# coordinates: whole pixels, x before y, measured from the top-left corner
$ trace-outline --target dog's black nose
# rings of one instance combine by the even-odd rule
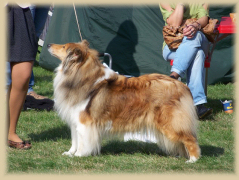
[[[47,48],[50,48],[52,44],[49,44],[48,43]]]

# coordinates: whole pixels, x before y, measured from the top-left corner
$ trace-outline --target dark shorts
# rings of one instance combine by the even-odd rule
[[[8,30],[7,29],[8,37],[8,61],[11,62],[18,62],[33,61],[35,60],[38,47],[37,39],[35,31],[35,28],[31,12],[29,8],[24,9],[18,6],[7,6]]]

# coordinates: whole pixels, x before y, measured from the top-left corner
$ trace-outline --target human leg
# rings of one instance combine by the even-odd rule
[[[28,93],[32,92],[33,91],[34,81],[34,74],[32,70],[31,75],[31,77],[29,83],[28,89]]]
[[[184,37],[183,41],[177,50],[175,54],[175,56],[174,63],[170,72],[175,73],[182,77],[186,75],[187,73],[187,84],[190,89],[191,93],[192,93],[195,105],[196,105],[200,102],[206,103],[206,98],[204,90],[205,73],[204,64],[205,59],[208,49],[208,41],[204,35],[200,32],[197,32],[193,39],[188,39]]]
[[[36,6],[35,11],[34,21],[36,32],[36,33],[38,40],[44,28],[46,20],[48,16],[48,12],[50,8],[50,6]]]
[[[7,115],[8,129],[7,135],[8,139],[8,146],[20,149],[27,149],[31,147],[31,144],[28,142],[23,142],[21,138],[17,134],[16,129],[19,118],[21,111],[26,95],[28,87],[29,79],[31,74],[33,63],[35,59],[37,50],[37,44],[33,21],[29,8],[22,8],[19,6],[14,6],[8,5],[8,41],[9,45],[8,52],[8,60],[11,66],[11,76],[12,80],[8,93],[8,111]]]
[[[202,48],[202,44],[207,43],[208,45],[208,42],[206,38],[201,32],[197,32],[195,36],[191,39],[189,39],[186,37],[184,37],[182,42],[176,51],[173,65],[171,71],[171,72],[175,72],[181,76],[182,77],[184,77],[188,68],[194,60],[198,51],[198,50]]]
[[[6,66],[7,64],[6,71],[6,90],[7,92],[11,84],[11,71],[10,64],[8,61],[7,63]]]
[[[163,56],[166,61],[169,61],[174,59],[175,58],[176,50],[170,50],[168,46],[166,45],[163,50]],[[173,71],[172,71],[170,75],[170,77],[174,78],[175,79],[179,79],[180,75]]]
[[[31,5],[29,8],[31,11],[32,16],[34,21],[35,31],[36,31],[37,39],[39,39],[39,37],[41,34],[45,24],[46,19],[48,14],[49,8],[48,6],[41,6],[39,7],[35,5]],[[34,92],[33,88],[35,79],[34,78],[34,72],[32,70],[31,77],[29,82],[29,86],[28,90],[27,95],[31,95],[32,96],[36,99],[42,99],[47,98],[47,97],[40,95],[39,95],[35,92]]]
[[[187,84],[190,89],[191,92],[194,100],[194,104],[196,105],[200,104],[207,103],[207,101],[204,89],[205,79],[205,69],[204,67],[205,55],[202,49],[199,49],[197,53],[193,62],[194,63],[191,63],[187,71]]]
[[[163,56],[165,60],[174,59],[174,63],[171,72],[170,76],[176,79],[181,76],[187,75],[187,84],[193,96],[193,99],[198,112],[199,118],[202,118],[211,113],[212,109],[204,106],[203,104],[207,102],[204,88],[205,82],[205,71],[204,64],[205,58],[208,52],[209,43],[205,36],[200,32],[198,32],[193,39],[189,40],[185,37],[182,43],[176,51],[169,50],[169,49],[166,45],[163,51]]]
[[[190,89],[191,92],[194,100],[194,103],[197,108],[197,112],[200,119],[212,113],[212,109],[210,108],[205,107],[204,104],[207,103],[207,99],[206,97],[204,88],[205,84],[205,70],[204,66],[205,54],[203,50],[202,49],[198,49],[200,50],[198,51],[194,61],[190,66],[188,69],[187,74],[187,84]]]
[[[200,119],[201,119],[212,113],[212,109],[210,108],[205,107],[204,104],[207,103],[207,99],[205,93],[205,71],[204,64],[207,53],[208,53],[209,43],[206,37],[201,33],[203,32],[198,32],[192,40],[188,40],[185,37],[181,47],[180,49],[179,47],[175,56],[174,67],[172,67],[172,73],[177,72],[180,76],[184,76],[187,71],[187,84],[192,94],[195,106],[197,107],[197,112]]]
[[[205,44],[204,41],[208,44],[207,40],[202,38],[202,34],[198,33],[193,39],[187,39],[185,36],[183,41],[177,50],[170,50],[167,45],[164,47],[163,51],[163,55],[164,59],[168,61],[172,59],[174,60],[173,66],[172,67],[170,76],[174,76],[176,78],[185,76],[186,73],[189,68],[190,72],[186,74],[195,73],[196,75],[201,77],[200,73],[204,72],[204,62],[205,58],[203,50],[202,52],[202,56],[200,56],[194,61],[195,58],[202,45],[203,44]],[[195,72],[190,69],[193,67],[197,67],[197,70]],[[203,45],[203,48],[207,46]]]
[[[10,140],[16,142],[22,142],[22,141],[19,137],[16,132],[16,129],[18,121],[22,107],[23,103],[24,103],[28,87],[28,85],[32,69],[33,63],[33,61],[28,61],[30,62],[11,63],[11,71],[12,83],[9,89],[9,123],[8,140]]]
[[[33,19],[34,21],[35,15],[36,5],[33,5],[29,6],[29,8],[31,12]]]

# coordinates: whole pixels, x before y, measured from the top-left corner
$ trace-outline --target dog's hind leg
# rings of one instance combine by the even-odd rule
[[[177,157],[179,156],[182,157],[188,157],[187,154],[186,149],[185,149],[183,144],[181,143],[173,142],[168,138],[164,135],[160,133],[158,133],[156,137],[157,139],[157,144],[160,150],[166,154],[169,155]]]
[[[157,129],[175,146],[166,146],[166,149],[171,155],[178,154],[181,156],[186,156],[184,157],[189,158],[188,163],[192,163],[198,160],[200,156],[200,148],[197,141],[197,124],[198,126],[197,116],[194,105],[193,101],[189,93],[181,97],[179,101],[175,100],[173,104],[165,105],[160,109],[160,116],[156,117],[159,118],[155,120]]]
[[[176,123],[177,125],[170,123],[166,123],[162,126],[156,125],[156,126],[158,130],[157,135],[158,145],[162,147],[162,149],[166,154],[174,156],[182,156],[190,159],[187,162],[191,163],[197,161],[198,158],[199,160],[200,154],[200,149],[197,142],[196,132],[194,127],[192,123],[191,126],[189,121],[187,125],[183,124],[180,128],[180,124]]]
[[[183,143],[187,151],[189,156],[189,160],[185,162],[188,163],[193,163],[197,161],[199,159],[200,155],[200,148],[197,142],[197,139],[192,135],[187,135],[189,136],[184,136],[182,139],[182,143]]]
[[[72,124],[70,126],[71,131],[71,135],[72,145],[69,151],[64,152],[62,155],[66,155],[72,157],[75,153],[77,149],[78,143],[78,137],[77,137],[78,135],[76,130],[76,126]]]
[[[200,148],[197,142],[197,140],[195,136],[191,133],[182,133],[184,132],[179,133],[172,131],[174,130],[169,130],[164,132],[165,137],[164,138],[164,145],[166,153],[171,155],[176,156],[178,155],[183,156],[187,158],[189,157],[189,160],[185,162],[187,163],[191,163],[195,162],[199,159],[200,155]]]

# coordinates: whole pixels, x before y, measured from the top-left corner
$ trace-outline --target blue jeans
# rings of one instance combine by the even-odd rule
[[[171,69],[171,72],[175,72],[181,76],[182,77],[187,76],[187,84],[192,94],[194,102],[195,105],[204,104],[202,103],[207,103],[207,101],[204,89],[205,81],[205,71],[204,64],[205,58],[208,52],[209,47],[209,43],[207,39],[203,33],[199,31],[198,31],[195,36],[191,39],[184,37],[182,42],[178,48],[177,50],[170,50],[167,45],[164,47],[163,52],[163,56],[166,61],[173,59],[174,60],[173,65]]]
[[[37,38],[39,38],[44,28],[46,20],[48,16],[48,12],[50,8],[50,6],[43,6],[39,5],[39,6],[32,5],[28,8],[30,8],[33,18],[35,26],[35,30],[36,32]]]
[[[30,8],[33,18],[34,21],[36,34],[38,39],[39,39],[40,36],[44,28],[45,22],[48,15],[49,7],[50,6],[43,6],[37,7],[34,5],[32,5],[28,8]],[[34,75],[33,70],[31,76],[29,83],[28,93],[32,91],[33,91],[34,81]]]

